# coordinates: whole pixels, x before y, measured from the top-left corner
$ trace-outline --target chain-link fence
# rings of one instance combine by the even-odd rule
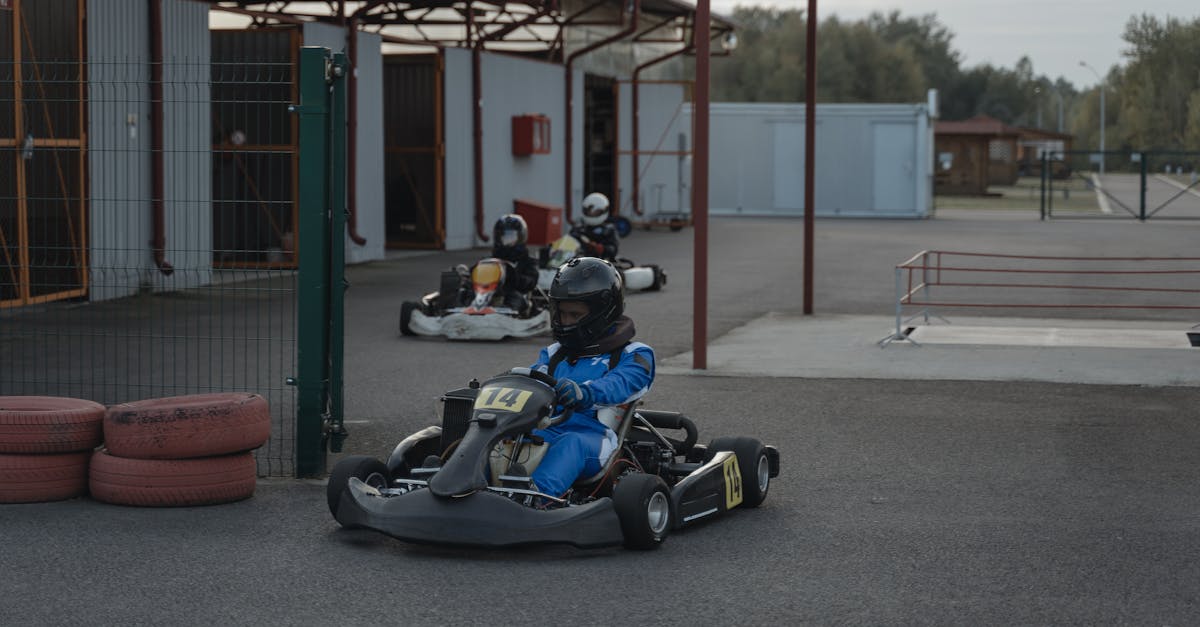
[[[204,392],[254,392],[269,400],[273,419],[271,440],[257,452],[259,475],[291,476],[295,468],[297,393],[288,381],[297,375],[298,205],[299,171],[297,117],[288,110],[298,95],[299,42],[295,30],[209,32],[206,7],[178,8],[172,16],[147,15],[144,2],[107,3],[84,18],[76,0],[14,1],[0,12],[0,395],[48,395],[84,398],[107,404]],[[163,28],[142,28],[156,18]]]

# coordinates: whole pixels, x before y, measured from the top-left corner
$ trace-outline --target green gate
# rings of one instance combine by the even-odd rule
[[[1041,185],[1040,208],[1042,219],[1065,218],[1134,219],[1141,221],[1152,219],[1200,220],[1200,152],[1175,151],[1066,151],[1044,153],[1041,164]],[[1077,200],[1068,206],[1064,201],[1073,195]],[[1080,197],[1087,200],[1082,204],[1078,201]]]

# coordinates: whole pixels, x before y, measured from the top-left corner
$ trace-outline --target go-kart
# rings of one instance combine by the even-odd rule
[[[440,290],[424,295],[419,302],[407,301],[401,304],[399,327],[401,335],[444,336],[449,339],[476,340],[499,340],[508,337],[528,337],[546,333],[551,328],[546,296],[540,288],[525,296],[523,308],[517,309],[505,305],[502,287],[511,268],[510,262],[495,258],[484,258],[468,270],[463,267],[442,272]]]
[[[548,446],[530,432],[566,420],[569,414],[554,415],[556,379],[539,371],[519,367],[485,382],[446,393],[441,400],[441,424],[425,428],[400,441],[386,462],[370,456],[348,456],[335,465],[328,482],[327,501],[332,515],[343,527],[371,529],[402,540],[419,543],[496,547],[547,543],[589,548],[622,545],[632,549],[654,549],[673,531],[739,507],[755,508],[765,500],[770,482],[779,472],[779,451],[750,437],[718,438],[706,446],[697,444],[698,432],[692,420],[678,413],[637,409],[631,404],[618,408],[603,408],[597,417],[615,430],[620,445],[595,475],[579,479],[564,496],[539,493],[529,478]],[[683,431],[682,440],[663,434]]]
[[[544,290],[548,290],[557,271],[561,266],[574,257],[583,254],[583,244],[573,235],[564,235],[539,252],[539,276],[538,287]],[[667,284],[667,275],[658,265],[639,266],[627,258],[618,257],[613,263],[621,274],[625,288],[631,291],[657,291]]]

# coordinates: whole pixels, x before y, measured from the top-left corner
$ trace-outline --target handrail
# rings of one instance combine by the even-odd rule
[[[895,266],[895,332],[878,343],[884,346],[893,341],[905,340],[913,343],[905,326],[904,307],[922,307],[921,311],[907,320],[923,316],[927,321],[935,307],[982,308],[1157,310],[1200,310],[1199,299],[1189,297],[1186,303],[1170,300],[1171,296],[1200,294],[1200,258],[1135,256],[1113,257],[1030,255],[952,251],[924,250]],[[1192,283],[1179,284],[1190,277],[1197,277]],[[1148,296],[1158,296],[1159,300],[1149,300]],[[1045,296],[1052,292],[1057,298]]]

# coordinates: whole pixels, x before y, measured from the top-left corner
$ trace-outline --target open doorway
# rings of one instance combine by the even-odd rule
[[[442,92],[443,60],[440,54],[397,54],[384,56],[385,168],[385,216],[386,246],[390,248],[441,249],[444,245],[445,235],[443,205]]]
[[[584,195],[594,192],[604,193],[615,205],[619,200],[616,195],[616,137],[617,125],[616,80],[611,78],[589,74],[585,76],[584,137]]]

